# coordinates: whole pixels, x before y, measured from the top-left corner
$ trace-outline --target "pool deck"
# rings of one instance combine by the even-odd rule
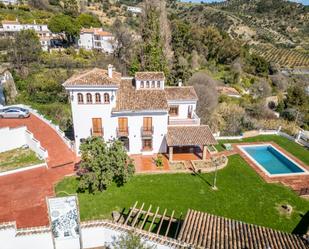
[[[303,168],[309,172],[309,166],[285,150],[275,143],[273,142],[251,142],[249,143],[242,143],[232,144],[233,148],[233,150],[240,154],[249,165],[267,182],[270,183],[281,183],[287,186],[292,188],[294,190],[298,191],[305,188],[309,188],[309,174],[288,175],[280,176],[269,176],[257,166],[255,162],[250,159],[238,146],[251,145],[271,144],[273,146],[282,153],[288,156]]]

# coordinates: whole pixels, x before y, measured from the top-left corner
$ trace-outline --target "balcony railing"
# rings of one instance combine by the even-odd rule
[[[174,126],[178,126],[189,125],[187,126],[196,125],[200,125],[200,118],[196,115],[195,111],[193,114],[192,112],[192,117],[190,118],[178,119],[180,118],[169,117],[168,124],[169,125]]]
[[[104,129],[103,128],[99,128],[95,130],[94,131],[91,127],[90,132],[91,136],[102,137],[104,136]]]
[[[117,137],[128,137],[129,135],[129,127],[124,127],[126,128],[117,128],[116,131]]]
[[[148,136],[152,136],[154,131],[154,127],[153,126],[151,127],[146,127],[142,126],[141,129],[141,136],[143,137]]]

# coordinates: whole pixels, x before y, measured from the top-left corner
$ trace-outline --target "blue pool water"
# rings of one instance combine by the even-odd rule
[[[248,154],[266,170],[269,174],[274,175],[279,174],[300,173],[305,171],[299,167],[293,162],[290,160],[283,154],[275,149],[273,146],[269,145],[264,145],[266,146],[246,146],[242,147]]]

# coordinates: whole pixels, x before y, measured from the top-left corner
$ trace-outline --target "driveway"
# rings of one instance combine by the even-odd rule
[[[5,176],[0,177],[0,222],[16,221],[18,227],[44,226],[49,224],[47,212],[46,199],[47,196],[54,196],[54,184],[61,180],[64,176],[74,174],[74,167],[76,160],[75,154],[70,150],[59,135],[46,123],[34,115],[30,115],[28,119],[0,119],[0,127],[11,127],[26,126],[28,130],[32,132],[35,138],[40,141],[42,146],[48,150],[49,156],[47,160],[48,168],[39,168]]]

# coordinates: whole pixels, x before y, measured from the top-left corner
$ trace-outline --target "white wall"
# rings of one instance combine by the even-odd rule
[[[192,112],[195,112],[196,108],[196,105],[197,101],[168,101],[168,105],[171,106],[179,106],[178,112],[178,116],[172,116],[169,118],[174,119],[187,119],[188,117],[188,109],[191,104],[192,108]]]
[[[27,145],[42,158],[46,159],[48,157],[48,153],[46,149],[43,148],[38,140],[36,140],[31,132],[29,132],[25,126],[21,126],[23,127],[11,128],[7,127],[3,128],[0,129],[0,152],[2,152],[22,147],[23,145]]]
[[[106,141],[117,138],[116,130],[118,126],[118,117],[127,117],[128,119],[130,149],[129,154],[152,154],[166,151],[165,136],[167,133],[167,128],[168,116],[166,111],[158,112],[146,112],[112,113],[112,109],[116,106],[116,101],[117,95],[116,88],[94,88],[86,90],[81,88],[78,91],[77,88],[71,88],[70,93],[71,104],[76,144],[76,151],[79,151],[80,139],[84,139],[91,136],[92,118],[101,118],[104,131],[104,140]],[[141,129],[143,125],[143,117],[152,117],[152,122],[154,127],[153,142],[153,151],[142,152],[142,144]],[[95,93],[100,93],[102,102],[104,93],[109,93],[110,97],[110,104],[95,104]],[[86,94],[91,92],[92,96],[93,104],[86,104]],[[84,104],[79,104],[77,93],[82,93],[84,97]],[[115,96],[113,99],[111,96]]]
[[[87,50],[91,50],[93,47],[94,46],[93,41],[93,34],[91,33],[82,33],[84,34],[80,34],[80,38],[78,42],[79,43],[79,47],[83,48]]]
[[[146,86],[146,84],[147,80],[146,80],[142,81],[144,82],[144,88],[141,88],[141,81],[139,80],[137,80],[135,81],[136,87],[137,90],[141,89],[145,89],[143,90],[147,89]],[[155,89],[159,89],[164,89],[165,82],[164,80],[159,81],[160,83],[160,87],[158,88],[157,85],[158,80],[155,80],[154,79],[155,83]],[[152,88],[153,90],[152,86],[152,82],[153,80],[149,80],[148,79],[149,83],[149,88],[150,90]]]
[[[0,249],[54,249],[53,244],[52,235],[50,231],[45,228],[31,228],[30,230],[26,229],[21,230],[17,230],[13,222],[12,225],[6,226],[0,225]],[[113,228],[104,224],[96,226],[86,227],[81,226],[81,231],[83,248],[90,248],[101,247],[105,245],[110,245],[114,238],[118,238],[121,234],[125,234],[125,232],[128,227],[120,226],[123,229],[116,229],[117,224]],[[68,241],[63,240],[61,244],[56,243],[56,249],[79,249],[79,245],[76,243],[72,246],[67,247]],[[149,245],[154,246],[158,249],[164,249],[173,248],[172,246],[168,246],[161,244],[148,240],[142,239]],[[160,236],[161,240],[163,238]]]

